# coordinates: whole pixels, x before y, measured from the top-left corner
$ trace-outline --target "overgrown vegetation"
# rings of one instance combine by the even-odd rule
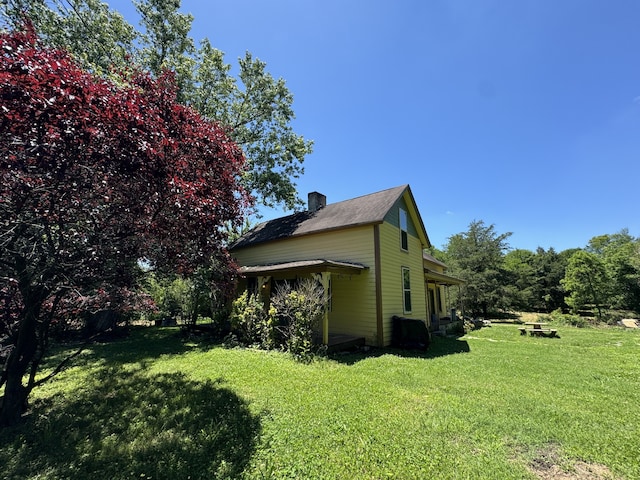
[[[245,290],[233,303],[230,319],[231,333],[235,335],[240,343],[246,345],[254,345],[266,349],[272,349],[276,344],[276,310],[272,307],[267,309],[259,293],[251,293]]]
[[[288,352],[300,360],[307,361],[320,349],[319,340],[320,322],[327,306],[323,287],[315,279],[301,279],[294,285],[287,282],[277,285],[275,292],[271,297],[269,306],[265,305],[260,292],[252,293],[245,291],[233,304],[230,321],[232,332],[241,343],[267,349],[279,348]]]
[[[181,342],[175,328],[134,329],[129,339],[97,346],[76,359],[73,368],[34,392],[32,411],[20,426],[0,432],[0,462],[3,478],[71,479],[86,478],[118,480],[127,478],[314,479],[371,478],[506,479],[537,479],[543,472],[555,472],[555,478],[628,479],[639,478],[640,418],[636,413],[640,398],[640,332],[615,328],[586,328],[560,327],[558,339],[521,336],[514,325],[492,325],[456,339],[435,337],[428,352],[407,354],[393,350],[374,350],[368,354],[349,354],[303,364],[278,351],[223,348],[192,341]],[[590,477],[580,476],[587,468],[596,473]]]
[[[548,319],[556,324],[561,326],[566,325],[582,328],[589,326],[595,323],[595,321],[590,321],[588,317],[583,316],[576,314],[564,313],[559,309],[549,314]],[[541,316],[543,320],[546,320],[545,316]]]

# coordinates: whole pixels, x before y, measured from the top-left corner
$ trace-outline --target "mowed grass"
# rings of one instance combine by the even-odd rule
[[[560,338],[534,338],[520,335],[515,325],[494,325],[458,338],[436,338],[428,353],[375,350],[366,354],[339,355],[301,365],[282,353],[221,347],[181,338],[175,329],[150,328],[134,330],[129,338],[95,347],[81,355],[73,367],[34,393],[33,410],[21,427],[0,433],[0,477],[21,479],[108,478],[386,479],[499,479],[554,478],[640,478],[640,332],[614,328],[592,329],[559,328]],[[590,477],[580,477],[588,469]]]

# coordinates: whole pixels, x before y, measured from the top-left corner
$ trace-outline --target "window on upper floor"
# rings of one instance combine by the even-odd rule
[[[410,313],[412,309],[411,300],[410,274],[410,269],[406,267],[402,267],[402,276],[403,298],[403,309],[405,314]]]
[[[408,224],[407,213],[404,209],[400,208],[399,211],[399,221],[400,227],[401,247],[403,251],[408,251]]]

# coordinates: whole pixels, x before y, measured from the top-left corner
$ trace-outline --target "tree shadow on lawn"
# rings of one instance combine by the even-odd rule
[[[210,349],[216,342],[211,341],[208,337],[186,337],[182,329],[175,327],[131,327],[129,334],[126,338],[101,344],[102,354],[110,363],[124,363],[139,362],[143,363],[148,359],[158,359],[161,355],[180,354],[195,351],[204,351]]]
[[[5,478],[103,478],[107,479],[130,478],[238,478],[247,466],[254,452],[261,430],[260,419],[249,411],[247,404],[229,389],[221,387],[219,382],[195,382],[178,373],[149,376],[141,372],[110,367],[104,370],[79,389],[38,402],[34,405],[32,413],[22,425],[0,432],[0,460]]]
[[[181,329],[174,327],[130,327],[127,331],[116,336],[107,335],[98,337],[95,341],[83,345],[83,341],[61,343],[57,344],[43,361],[42,370],[53,369],[65,358],[82,346],[84,362],[91,361],[96,361],[103,365],[114,366],[131,363],[147,364],[163,355],[178,355],[190,352],[210,350],[213,346],[220,344],[220,340],[205,336],[196,337],[192,336],[186,336]],[[77,364],[78,360],[74,360],[72,364]]]
[[[368,358],[380,357],[384,355],[393,355],[405,358],[420,358],[427,359],[436,358],[449,355],[470,352],[470,348],[468,342],[455,337],[450,337],[432,336],[431,342],[427,350],[397,349],[399,348],[373,348],[368,351],[349,352],[332,354],[330,358],[341,363],[351,365]]]

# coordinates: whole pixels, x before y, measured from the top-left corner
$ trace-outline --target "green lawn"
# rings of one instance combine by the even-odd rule
[[[128,339],[95,347],[78,358],[74,367],[34,393],[33,411],[24,425],[0,434],[0,461],[2,478],[60,479],[65,478],[176,478],[433,479],[550,478],[640,478],[640,332],[617,329],[578,329],[559,326],[559,338],[534,338],[520,335],[515,325],[495,325],[458,338],[436,338],[428,354],[374,351],[366,355],[343,355],[305,365],[297,363],[282,353],[226,348],[181,339],[176,328],[135,329]]]

